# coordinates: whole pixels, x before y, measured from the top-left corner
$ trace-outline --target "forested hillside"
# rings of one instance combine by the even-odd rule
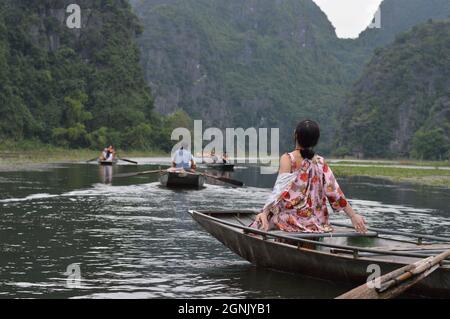
[[[323,145],[330,147],[330,133],[333,126],[333,114],[347,87],[352,83],[353,76],[346,64],[349,58],[345,53],[343,42],[338,42],[333,29],[323,12],[310,0],[281,1],[265,0],[244,1],[240,0],[178,0],[166,1],[156,0],[142,1],[133,1],[136,13],[141,17],[145,30],[140,39],[146,78],[149,82],[156,97],[155,106],[158,111],[167,114],[180,107],[194,118],[204,120],[206,124],[223,128],[228,126],[257,127],[281,127],[284,146],[292,143],[292,129],[299,118],[314,118],[321,122],[324,133]]]
[[[449,139],[450,125],[450,21],[445,22],[430,22],[414,27],[410,32],[399,35],[395,42],[384,49],[378,49],[361,78],[354,87],[340,116],[340,132],[341,144],[340,153],[357,155],[363,157],[413,157],[421,159],[444,159],[450,155],[450,143]]]
[[[388,101],[392,111],[401,107],[391,100],[390,82],[383,89],[364,84],[376,80],[391,80],[406,87],[421,87],[445,73],[438,73],[429,78],[425,68],[409,70],[400,80],[395,78],[397,69],[387,73],[380,57],[403,56],[407,50],[398,41],[387,49],[389,53],[379,49],[362,77],[364,66],[372,57],[376,47],[382,47],[392,42],[396,35],[421,22],[446,18],[450,13],[450,2],[446,0],[385,0],[382,4],[382,28],[364,31],[358,40],[339,40],[324,13],[310,0],[77,0],[82,9],[82,29],[69,29],[66,25],[66,6],[74,1],[2,0],[0,7],[0,140],[34,140],[69,147],[100,147],[109,142],[123,148],[156,148],[170,149],[170,133],[174,127],[191,125],[191,118],[204,120],[205,126],[230,127],[280,127],[282,150],[291,146],[293,129],[298,119],[311,118],[320,122],[323,133],[320,149],[321,153],[356,154],[367,156],[422,156],[412,145],[419,145],[420,137],[435,121],[424,115],[431,104],[437,103],[433,94],[424,96],[425,102],[404,104],[402,110],[422,116],[398,116],[390,136],[397,141],[388,149],[375,151],[360,129],[362,105],[368,101]],[[423,50],[410,58],[423,62],[423,56],[431,50],[441,50],[439,39],[423,38]],[[362,123],[371,127],[379,126],[380,117],[369,115]],[[448,139],[448,132],[442,122],[439,126],[444,139]],[[356,124],[349,130],[346,125],[356,119]],[[414,91],[400,91],[403,98]],[[401,131],[398,138],[392,137],[396,129]],[[437,61],[433,57],[432,62],[446,63],[446,59]],[[408,69],[399,59],[396,63]],[[359,136],[347,135],[348,130]],[[405,62],[414,65],[407,56]]]
[[[310,0],[144,0],[130,0],[144,25],[144,32],[139,40],[142,51],[145,76],[155,94],[155,107],[161,114],[168,114],[179,108],[185,110],[191,117],[204,120],[208,126],[281,127],[283,148],[291,145],[292,130],[297,120],[310,117],[319,121],[324,132],[320,152],[330,153],[336,151],[337,143],[333,133],[340,129],[335,119],[345,101],[345,95],[360,76],[365,64],[369,61],[375,48],[391,42],[399,32],[405,31],[414,25],[430,18],[442,18],[449,14],[449,2],[445,0],[385,0],[382,5],[382,28],[368,30],[357,40],[338,40],[325,14]]]
[[[446,0],[383,0],[380,7],[381,13],[381,29],[368,29],[361,34],[357,42],[361,43],[364,47],[370,50],[383,46],[393,41],[398,34],[407,31],[414,26],[418,24],[423,23],[430,19],[439,20],[445,20],[450,17],[450,1]]]
[[[2,0],[0,6],[0,138],[13,140],[32,139],[63,146],[78,147],[104,147],[105,143],[114,143],[120,147],[149,148],[161,143],[164,138],[161,134],[162,119],[153,112],[153,100],[148,85],[145,81],[140,63],[140,52],[135,39],[142,29],[136,16],[132,13],[128,1],[85,0],[77,2],[82,8],[82,29],[69,29],[66,24],[66,7],[74,1],[50,1]]]

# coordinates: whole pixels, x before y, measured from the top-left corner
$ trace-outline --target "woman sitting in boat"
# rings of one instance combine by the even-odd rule
[[[191,152],[186,149],[187,147],[186,145],[182,145],[180,149],[175,153],[173,157],[172,162],[173,169],[178,170],[195,171],[196,167],[196,163],[193,156]]]
[[[364,218],[355,212],[347,201],[330,168],[322,157],[315,154],[313,150],[320,138],[320,127],[315,121],[306,120],[298,124],[295,132],[296,150],[281,156],[279,175],[271,196],[251,227],[267,230],[279,230],[289,232],[302,232],[315,233],[332,232],[332,227],[330,226],[327,205],[327,200],[335,212],[344,211],[350,219],[356,231],[363,233],[367,231]]]

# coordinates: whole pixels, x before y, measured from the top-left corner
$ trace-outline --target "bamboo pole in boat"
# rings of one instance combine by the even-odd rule
[[[450,256],[450,249],[436,256],[426,258],[415,263],[403,267],[383,276],[378,279],[379,286],[375,287],[366,283],[348,292],[337,297],[336,299],[391,299],[397,297],[405,291],[425,278],[439,268],[441,263]]]
[[[409,237],[414,237],[420,239],[426,239],[434,241],[439,241],[450,242],[450,238],[439,236],[437,236],[421,234],[406,232],[392,230],[380,229],[381,228],[367,227],[368,230],[377,232],[381,234],[394,235],[404,236]],[[333,222],[332,225],[342,227],[353,228],[353,226],[343,223],[339,223]]]
[[[355,231],[353,232],[349,232],[327,233],[288,233],[281,231],[272,231],[273,234],[287,235],[291,237],[308,239],[306,238],[337,238],[348,237],[352,238],[359,237],[376,237],[379,235],[375,232],[373,232],[359,233]]]
[[[421,234],[406,232],[397,231],[368,227],[367,230],[381,234],[394,235],[398,235],[408,237],[416,238],[420,238],[432,240],[441,241],[448,243],[450,243],[450,238],[448,237],[437,236]],[[240,210],[236,211],[232,210],[224,210],[222,211],[200,211],[200,213],[208,214],[212,215],[219,214],[247,214],[251,215],[252,214],[257,214],[261,211],[251,210]],[[330,223],[334,226],[349,228],[353,228],[353,226],[348,224],[336,222]]]
[[[268,237],[283,239],[300,243],[315,244],[313,245],[319,246],[350,251],[352,251],[354,258],[358,258],[358,255],[362,252],[364,252],[382,255],[398,256],[403,257],[423,258],[428,256],[422,254],[405,252],[393,251],[387,250],[366,248],[346,245],[342,245],[323,242],[309,239],[301,238],[297,238],[293,236],[290,236],[290,233],[286,233],[286,235],[282,235],[257,229],[239,225],[239,224],[228,222],[212,216],[207,216],[208,212],[204,213],[193,210],[188,210],[191,215],[199,214],[200,215],[205,215],[205,217],[217,223],[242,230],[245,234],[253,234],[262,235],[263,237],[270,238]]]

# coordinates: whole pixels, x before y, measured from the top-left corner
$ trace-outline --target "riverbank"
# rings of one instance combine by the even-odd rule
[[[427,161],[405,160],[360,160],[352,159],[354,160],[344,159],[332,159],[327,162],[341,165],[356,166],[363,166],[361,165],[370,166],[388,166],[405,167],[403,166],[410,167],[428,167],[437,168],[446,167],[450,168],[450,161]]]
[[[9,144],[0,144],[0,168],[4,169],[9,167],[16,166],[36,165],[62,163],[71,163],[84,162],[96,158],[100,155],[99,151],[87,149],[69,149],[56,147],[43,144],[37,146],[19,145],[13,145]],[[165,156],[169,155],[159,151],[138,151],[134,150],[130,151],[121,151],[119,150],[117,154],[122,158],[150,157]]]
[[[386,179],[395,182],[416,184],[420,185],[444,187],[450,188],[450,162],[415,161],[359,160],[351,160],[329,159],[328,162],[337,176],[347,177],[348,176],[363,176]],[[39,167],[47,164],[64,163],[73,163],[86,162],[99,156],[99,152],[94,150],[82,149],[77,150],[61,148],[45,145],[34,146],[20,145],[10,145],[0,144],[0,171],[15,169],[19,168],[28,169],[34,167]],[[122,151],[118,153],[121,158],[140,159],[139,163],[146,162],[157,164],[169,163],[170,159],[169,155],[159,151]]]
[[[390,165],[376,165],[372,166],[365,164],[350,164],[330,163],[330,166],[337,177],[342,176],[364,176],[385,179],[395,182],[415,184],[419,185],[445,187],[450,188],[450,168],[447,166],[426,166],[414,165],[397,167],[395,164]]]

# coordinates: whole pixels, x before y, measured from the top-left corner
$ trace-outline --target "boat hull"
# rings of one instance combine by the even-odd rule
[[[117,160],[110,161],[106,161],[100,160],[98,162],[99,165],[104,166],[111,166],[116,164],[117,162]]]
[[[233,171],[235,165],[233,164],[214,163],[213,163],[208,163],[210,164],[206,164],[207,168],[224,171]]]
[[[355,258],[351,256],[343,256],[311,249],[301,248],[293,245],[270,240],[265,240],[260,236],[245,234],[241,229],[222,224],[207,217],[207,215],[191,212],[193,219],[198,223],[209,233],[232,251],[256,266],[295,273],[336,282],[349,283],[359,286],[365,282],[370,274],[366,271],[370,265],[379,265],[383,275],[407,264],[406,263],[365,258]],[[416,295],[439,298],[450,298],[450,266],[443,266],[412,288],[409,292]]]
[[[204,176],[199,174],[187,173],[181,172],[183,173],[173,172],[167,172],[160,176],[160,183],[164,186],[170,188],[200,188],[204,186],[205,180]]]

